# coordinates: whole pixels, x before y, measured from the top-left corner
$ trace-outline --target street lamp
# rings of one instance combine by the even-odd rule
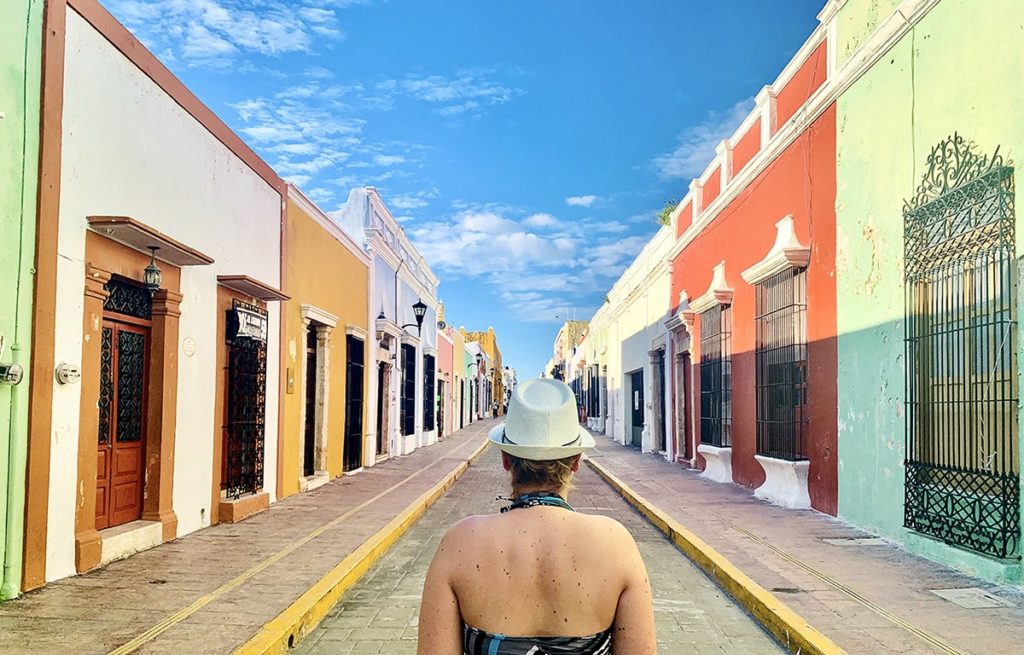
[[[426,304],[422,303],[421,299],[418,299],[417,303],[412,306],[416,322],[402,325],[399,329],[404,329],[407,327],[416,327],[420,336],[422,336],[422,325],[428,308]]]

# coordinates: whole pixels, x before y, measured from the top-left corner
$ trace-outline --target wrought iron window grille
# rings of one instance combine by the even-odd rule
[[[227,497],[233,499],[262,490],[264,478],[264,445],[265,441],[267,345],[265,341],[247,336],[240,335],[228,342],[226,424],[226,474],[222,484]],[[232,306],[263,316],[268,314],[262,308],[235,300]]]
[[[978,154],[975,146],[956,133],[935,146],[927,159],[928,169],[914,197],[904,204],[906,317],[905,327],[907,364],[906,397],[905,527],[949,543],[999,558],[1020,558],[1020,481],[1018,420],[1017,305],[1018,300],[1013,167],[996,152],[990,157]]]
[[[732,416],[731,395],[731,307],[727,305],[717,305],[699,314],[701,339],[700,384],[700,435],[701,443],[718,447],[731,447],[731,420]]]
[[[756,285],[756,344],[755,351],[757,412],[756,431],[756,448],[759,455],[793,461],[806,460],[805,443],[807,417],[806,269],[786,269]]]

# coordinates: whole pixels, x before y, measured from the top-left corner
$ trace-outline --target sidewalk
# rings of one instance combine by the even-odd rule
[[[753,498],[751,490],[735,485],[708,482],[692,471],[597,436],[598,446],[591,456],[599,464],[721,553],[744,573],[778,597],[813,626],[852,655],[883,653],[1016,653],[1024,642],[1024,593],[1013,588],[985,583],[914,555],[822,513],[782,509]],[[935,590],[981,588],[1009,606],[967,609],[930,592]],[[871,539],[865,542],[840,541],[833,543],[824,540]]]
[[[237,648],[335,566],[423,494],[466,461],[480,445],[493,421],[480,421],[435,445],[333,481],[314,491],[293,496],[272,505],[269,510],[238,524],[223,524],[205,529],[83,575],[56,582],[15,601],[0,604],[0,653],[107,653],[141,636],[147,640],[138,644],[138,653],[228,653]]]

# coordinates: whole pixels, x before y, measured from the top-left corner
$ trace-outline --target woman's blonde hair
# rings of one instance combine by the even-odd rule
[[[566,492],[572,489],[571,480],[573,476],[572,468],[579,456],[575,455],[567,458],[552,460],[530,460],[508,455],[513,488],[524,486],[533,486],[550,487],[552,491]]]

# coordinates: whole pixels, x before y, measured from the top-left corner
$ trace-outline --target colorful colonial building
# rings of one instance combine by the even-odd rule
[[[710,479],[753,487],[759,496],[788,507],[817,509],[835,515],[837,502],[835,272],[835,90],[832,22],[822,22],[775,81],[757,93],[756,106],[732,136],[718,144],[717,155],[672,214],[677,233],[672,252],[671,360],[678,459],[703,470]]]
[[[94,0],[49,3],[45,33],[42,143],[32,400],[24,586],[33,588],[220,521],[232,521],[265,507],[278,493],[273,463],[277,461],[280,315],[283,256],[281,229],[286,190],[278,176]]]
[[[1019,191],[1016,169],[1024,157],[1024,123],[1021,119],[1024,14],[1018,1],[829,2],[823,13],[836,22],[836,68],[842,87],[837,103],[837,234],[839,429],[839,516],[897,541],[909,550],[995,581],[1021,583],[1021,414],[1019,410],[1021,343],[1019,338],[1021,223],[1015,209]]]
[[[0,8],[0,411],[0,600],[18,596],[21,586],[27,442],[30,402],[33,279],[38,170],[43,3],[5,2]]]
[[[370,256],[294,186],[289,185],[285,241],[288,254],[285,272],[291,299],[284,304],[285,339],[284,354],[285,393],[283,402],[284,428],[280,437],[278,472],[282,496],[316,488],[344,472],[355,471],[363,466],[365,453],[373,447],[368,438],[367,417],[372,415],[366,402],[371,381],[367,365],[369,332],[368,288]]]
[[[368,449],[365,458],[367,464],[392,455],[401,455],[437,441],[436,416],[437,349],[438,280],[372,186],[352,190],[345,206],[331,217],[355,240],[361,243],[371,257],[370,272],[369,310],[374,331],[367,365],[377,381],[370,386],[369,405],[376,408],[369,423]]]

